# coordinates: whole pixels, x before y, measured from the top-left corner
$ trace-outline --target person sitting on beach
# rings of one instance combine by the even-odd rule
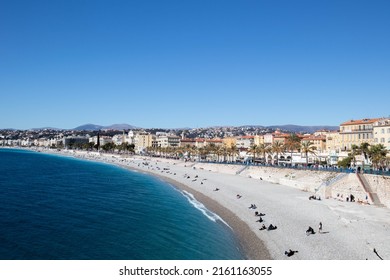
[[[293,256],[295,253],[298,253],[298,251],[294,251],[290,249],[288,250],[290,251],[285,251],[285,255],[289,257]]]
[[[272,230],[276,230],[277,228],[277,226],[273,226],[271,223],[268,228],[268,231]]]
[[[237,200],[238,199],[242,197],[241,195],[237,194],[236,198],[237,196]]]
[[[214,191],[219,191],[219,189],[217,188],[215,188]]]
[[[263,222],[263,220],[260,216],[260,219],[255,222]]]
[[[309,227],[306,231],[306,235],[315,234],[314,229],[313,231],[313,227],[312,229],[309,225]]]
[[[263,223],[262,226],[259,230],[263,230],[267,229],[265,225]]]

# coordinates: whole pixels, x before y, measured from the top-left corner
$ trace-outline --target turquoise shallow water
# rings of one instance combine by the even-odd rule
[[[0,149],[0,259],[127,259],[134,260],[171,259],[192,260],[213,259],[243,259],[244,255],[231,229],[217,218],[214,214],[206,210],[189,195],[178,190],[157,178],[106,164],[19,150]]]

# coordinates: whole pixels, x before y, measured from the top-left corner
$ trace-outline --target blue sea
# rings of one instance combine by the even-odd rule
[[[0,259],[35,260],[108,260],[112,259],[145,260],[183,260],[244,259],[245,257],[230,227],[205,208],[189,194],[178,190],[168,183],[151,176],[110,165],[60,156],[20,150],[0,149]]]

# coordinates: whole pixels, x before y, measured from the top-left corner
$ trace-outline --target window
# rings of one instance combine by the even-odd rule
[[[385,133],[385,129],[381,129],[381,133],[384,134]]]
[[[385,138],[381,138],[381,143],[385,143]]]
[[[378,142],[378,138],[375,138],[374,141],[376,144]]]
[[[387,131],[387,133],[390,133],[390,128],[388,128]]]

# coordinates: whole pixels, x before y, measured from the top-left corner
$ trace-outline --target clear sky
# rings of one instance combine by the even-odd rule
[[[338,125],[345,120],[390,116],[390,1],[368,0],[235,0],[166,0],[162,1],[136,0],[55,0],[0,0],[0,128],[19,128],[46,127],[72,128],[85,123],[108,125],[115,123],[126,123],[147,128],[201,127],[219,125],[243,125],[248,124],[271,125],[293,124],[304,125]]]

